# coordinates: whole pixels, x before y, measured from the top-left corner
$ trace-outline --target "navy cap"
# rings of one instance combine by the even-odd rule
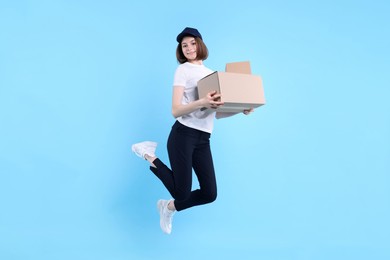
[[[198,30],[194,28],[186,27],[177,37],[176,39],[178,43],[181,43],[182,39],[186,36],[200,37],[198,38],[202,39],[202,37]]]

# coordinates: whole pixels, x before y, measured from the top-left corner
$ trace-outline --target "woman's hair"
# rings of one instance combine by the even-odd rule
[[[197,50],[196,48],[197,58],[199,60],[206,60],[208,57],[208,50],[202,39],[198,38],[200,37],[195,37],[196,45]],[[187,62],[187,58],[184,55],[182,50],[181,43],[179,43],[176,50],[176,56],[179,63],[182,64],[186,62]]]

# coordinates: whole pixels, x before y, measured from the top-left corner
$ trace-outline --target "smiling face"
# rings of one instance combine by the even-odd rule
[[[185,57],[188,61],[189,62],[193,62],[197,60],[197,44],[194,37],[190,36],[187,36],[186,38],[185,36],[181,42],[181,45],[182,51]]]
[[[208,50],[206,46],[201,38],[195,38],[192,36],[187,36],[182,39],[180,43],[178,43],[176,50],[176,55],[177,61],[181,64],[188,62],[196,64],[202,64],[202,62],[208,58]]]

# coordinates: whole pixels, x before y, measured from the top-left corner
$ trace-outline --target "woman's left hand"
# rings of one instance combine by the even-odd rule
[[[254,112],[254,108],[250,108],[250,109],[245,110],[244,109],[243,114],[248,115],[253,112]]]

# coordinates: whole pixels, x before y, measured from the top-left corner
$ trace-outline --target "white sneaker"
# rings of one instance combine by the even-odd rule
[[[144,159],[145,159],[145,154],[146,154],[152,157],[155,157],[155,152],[157,145],[157,143],[156,142],[146,141],[145,142],[137,143],[132,145],[132,151],[138,156]]]
[[[175,212],[168,209],[169,200],[159,200],[157,203],[157,208],[160,215],[160,226],[163,232],[167,234],[170,234],[172,230],[172,222],[173,216]]]

